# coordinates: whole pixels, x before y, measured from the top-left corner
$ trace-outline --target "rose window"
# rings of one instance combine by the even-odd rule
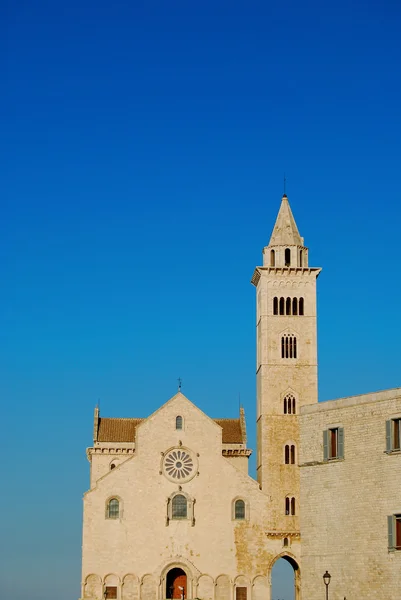
[[[188,451],[183,449],[174,449],[167,453],[164,459],[164,472],[167,477],[174,480],[184,480],[192,478],[195,472],[194,465],[194,460]]]

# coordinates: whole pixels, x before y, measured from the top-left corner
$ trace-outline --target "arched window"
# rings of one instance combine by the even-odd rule
[[[284,399],[283,403],[284,409],[284,414],[295,414],[296,412],[296,402],[295,398],[292,394],[288,394]]]
[[[285,464],[290,464],[290,449],[289,445],[286,445],[285,448]]]
[[[286,302],[286,315],[291,315],[291,298],[289,297],[287,297]]]
[[[290,464],[295,464],[295,445],[291,445],[290,454]]]
[[[281,297],[280,300],[280,315],[284,315],[284,313],[285,301],[283,297]]]
[[[300,250],[299,255],[299,266],[302,267],[303,267],[303,252],[304,251]]]
[[[240,499],[235,501],[235,512],[234,517],[235,515],[235,520],[241,520],[245,519],[245,502]]]
[[[274,297],[273,302],[273,313],[274,315],[278,315],[278,298],[276,297]]]
[[[288,547],[289,543],[288,538],[284,538],[283,542],[283,546],[286,547]]]
[[[285,499],[285,513],[287,516],[290,515],[295,515],[295,498],[293,497],[288,497],[288,495]]]
[[[293,298],[292,305],[292,314],[295,316],[297,316],[298,312],[298,300],[297,298]]]
[[[275,251],[272,249],[270,253],[270,266],[274,267],[275,265]]]
[[[182,416],[177,416],[176,419],[176,430],[182,430],[183,426],[183,420]]]
[[[285,251],[285,266],[290,266],[291,260],[291,250],[288,248],[286,248]]]
[[[282,337],[281,350],[282,358],[297,358],[297,341],[295,336],[290,334],[286,334]]]
[[[187,500],[185,496],[181,494],[178,494],[173,497],[172,502],[172,519],[182,519],[187,518]]]
[[[115,498],[113,498],[108,501],[106,515],[107,513],[107,518],[112,519],[118,519],[120,515],[120,507],[119,500]]]
[[[111,470],[115,469],[116,465],[117,464],[113,463],[110,465],[110,470]]]
[[[302,316],[304,315],[304,298],[301,297],[299,300],[299,315]]]

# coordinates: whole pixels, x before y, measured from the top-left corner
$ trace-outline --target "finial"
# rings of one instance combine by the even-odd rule
[[[283,189],[284,187],[283,193],[283,197],[287,198],[285,197],[287,197],[286,192],[286,177],[284,172],[284,182],[283,182],[284,184]]]
[[[181,392],[182,383],[182,379],[179,377],[177,381],[178,381],[178,392]]]

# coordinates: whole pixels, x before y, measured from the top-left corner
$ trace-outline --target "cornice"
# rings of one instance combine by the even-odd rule
[[[223,456],[227,456],[231,457],[236,456],[244,456],[248,457],[252,454],[252,450],[247,448],[225,449],[223,447],[222,454]]]
[[[124,448],[118,447],[120,448],[104,447],[90,447],[86,449],[86,454],[90,463],[92,455],[132,455],[136,452],[134,448]]]
[[[322,268],[318,267],[280,267],[260,266],[256,267],[251,279],[251,283],[256,287],[258,284],[263,271],[268,274],[277,275],[302,276],[313,275],[317,278],[321,272]]]
[[[288,531],[269,531],[265,534],[268,538],[273,539],[285,537],[288,537],[292,539],[298,539],[302,538],[300,532]]]

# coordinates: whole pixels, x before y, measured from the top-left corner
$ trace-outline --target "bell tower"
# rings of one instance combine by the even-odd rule
[[[299,435],[298,414],[301,406],[317,402],[317,347],[316,324],[316,281],[321,269],[308,267],[308,251],[298,230],[286,195],[284,193],[269,245],[263,249],[263,266],[255,268],[251,283],[256,287],[257,305],[256,331],[257,425],[257,479],[270,500],[270,530],[280,532],[299,532],[299,499],[300,491],[298,462],[299,450]]]

